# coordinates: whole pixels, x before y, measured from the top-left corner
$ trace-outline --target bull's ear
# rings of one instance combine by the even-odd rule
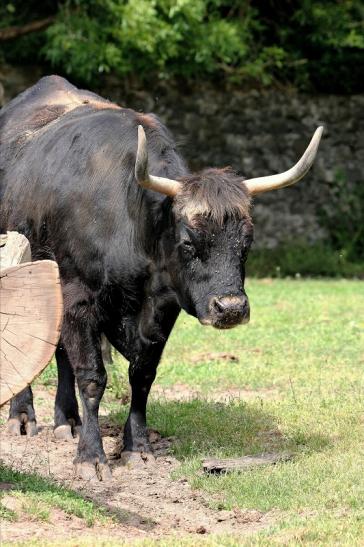
[[[255,195],[261,193],[281,188],[291,185],[297,182],[307,174],[313,163],[315,158],[323,131],[323,127],[319,126],[316,130],[305,152],[298,162],[289,170],[278,174],[245,180],[244,183],[251,195]]]
[[[150,175],[148,171],[148,156],[146,138],[143,127],[139,124],[138,129],[138,145],[135,166],[135,177],[137,181],[142,187],[173,197],[181,190],[181,183],[176,180]]]

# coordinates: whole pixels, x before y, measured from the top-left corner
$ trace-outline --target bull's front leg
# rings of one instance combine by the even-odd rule
[[[105,389],[107,378],[106,371],[102,359],[99,334],[94,324],[94,319],[87,306],[83,305],[84,309],[68,310],[65,314],[62,332],[62,340],[76,378],[83,407],[83,417],[77,453],[74,461],[77,474],[87,481],[95,479],[104,480],[111,478],[111,474],[103,447],[98,420],[99,405]]]
[[[153,382],[156,376],[157,367],[165,344],[161,343],[153,345],[144,343],[142,349],[130,360],[129,371],[129,380],[131,387],[131,402],[129,415],[124,427],[122,460],[126,463],[133,458],[131,454],[135,453],[152,454],[152,449],[149,440],[146,418],[146,412],[148,396]]]
[[[128,319],[129,331],[125,339],[121,339],[110,330],[108,335],[111,342],[117,350],[121,352],[129,361],[129,379],[131,387],[131,402],[129,414],[124,428],[123,441],[123,449],[121,456],[123,463],[136,462],[145,461],[152,458],[152,449],[149,440],[146,415],[148,395],[156,375],[157,368],[163,351],[180,309],[174,302],[162,309],[154,307],[150,304],[144,308],[140,318]]]

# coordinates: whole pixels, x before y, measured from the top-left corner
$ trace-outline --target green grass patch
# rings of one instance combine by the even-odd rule
[[[171,335],[158,370],[156,384],[165,388],[181,383],[208,394],[212,390],[223,390],[228,388],[263,390],[270,390],[294,399],[301,396],[301,391],[316,391],[319,397],[338,392],[348,391],[351,397],[363,397],[363,385],[361,372],[363,367],[364,283],[350,280],[257,280],[249,279],[246,284],[251,306],[251,319],[249,324],[225,332],[201,326],[196,320],[182,312]],[[209,359],[206,353],[216,354],[220,352],[231,352],[240,360],[236,363],[216,358]],[[126,361],[117,355],[115,364],[126,384]]]
[[[111,516],[108,515],[105,508],[97,506],[92,502],[83,498],[81,495],[69,489],[42,478],[34,474],[28,474],[15,471],[0,463],[0,482],[5,483],[12,483],[13,489],[5,491],[21,500],[22,508],[29,516],[41,521],[48,521],[51,508],[56,507],[62,510],[66,513],[84,519],[88,526],[93,526],[95,522],[106,523],[111,522]],[[12,520],[17,518],[16,511],[10,511],[2,505],[0,500],[0,509],[2,517]]]
[[[0,521],[3,520],[16,521],[18,517],[17,513],[14,510],[10,509],[3,505],[2,500],[2,496],[0,496]]]
[[[298,280],[249,280],[247,287],[251,302],[252,318],[248,326],[222,332],[202,327],[192,318],[182,314],[169,341],[158,373],[157,384],[168,389],[200,389],[203,398],[179,402],[160,399],[149,406],[149,423],[164,434],[176,436],[173,452],[183,462],[175,477],[185,476],[194,487],[208,492],[212,505],[227,509],[237,507],[278,513],[277,524],[241,543],[247,545],[292,544],[360,544],[364,537],[363,523],[364,493],[364,383],[363,378],[364,284],[358,281]],[[293,453],[292,461],[240,474],[236,473],[223,476],[206,476],[201,473],[201,460],[206,457],[233,457],[273,451]],[[212,393],[237,389],[235,398],[228,404],[211,401]],[[205,353],[232,352],[240,362],[204,358]],[[127,409],[123,408],[113,415],[119,423],[124,421]],[[194,362],[199,353],[202,360]],[[120,359],[117,366],[125,367]]]
[[[41,496],[40,499],[37,494],[31,493],[14,492],[13,495],[20,502],[21,506],[21,512],[25,515],[31,520],[43,522],[49,522],[51,509],[52,507],[48,500],[44,500]]]

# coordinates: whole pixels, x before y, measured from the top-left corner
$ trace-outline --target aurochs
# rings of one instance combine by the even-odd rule
[[[57,261],[60,269],[64,301],[64,317],[60,343],[56,352],[59,379],[55,407],[55,436],[70,440],[78,429],[80,435],[76,459],[77,471],[84,478],[108,479],[110,474],[99,431],[98,410],[107,380],[100,348],[101,333],[130,361],[129,375],[132,392],[130,412],[124,430],[124,460],[151,451],[146,430],[146,403],[161,354],[181,308],[204,324],[224,330],[249,321],[249,303],[244,288],[244,266],[253,237],[253,227],[250,215],[251,196],[295,183],[306,174],[314,160],[323,129],[317,129],[304,155],[292,169],[281,174],[244,180],[228,168],[210,168],[190,174],[169,132],[156,116],[122,108],[92,93],[79,90],[62,78],[51,76],[42,79],[3,108],[0,115],[0,230],[18,230],[30,239],[33,259],[49,258]],[[31,388],[12,400],[8,427],[13,434],[20,434],[22,428],[33,434],[36,430]],[[75,394],[75,377],[83,407],[82,428]]]

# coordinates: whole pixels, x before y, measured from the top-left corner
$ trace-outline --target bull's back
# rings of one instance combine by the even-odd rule
[[[150,136],[149,162],[151,171],[157,175],[172,178],[185,174],[186,170],[182,158],[176,153],[173,141],[164,126],[153,116],[143,116],[131,110],[119,107],[91,93],[78,90],[61,77],[47,77],[15,99],[5,107],[0,116],[0,228],[18,230],[26,234],[34,248],[53,253],[61,268],[92,271],[90,277],[104,276],[105,263],[111,262],[116,265],[114,270],[120,270],[120,265],[126,257],[129,263],[140,244],[133,245],[138,221],[152,208],[147,205],[145,210],[140,209],[142,201],[162,201],[164,197],[154,192],[146,193],[135,182],[134,169],[137,146],[137,126],[141,122]]]
[[[120,208],[126,211],[125,204],[126,193],[123,189],[127,183],[133,170],[132,151],[136,146],[127,135],[134,135],[132,128],[136,128],[133,112],[125,110],[123,114],[121,108],[88,92],[80,91],[65,80],[57,77],[47,77],[9,103],[0,114],[0,229],[5,230],[18,230],[26,234],[39,257],[46,251],[61,263],[65,255],[78,268],[83,269],[85,264],[93,264],[100,270],[105,250],[117,231],[117,224],[128,222]]]
[[[96,108],[103,108],[120,109],[120,107],[106,100],[91,92],[84,90],[80,90],[63,78],[58,76],[48,76],[43,78],[33,86],[20,94],[0,111],[0,143],[5,143],[20,139],[26,136],[30,137],[32,133],[40,130],[74,109],[87,105]]]

